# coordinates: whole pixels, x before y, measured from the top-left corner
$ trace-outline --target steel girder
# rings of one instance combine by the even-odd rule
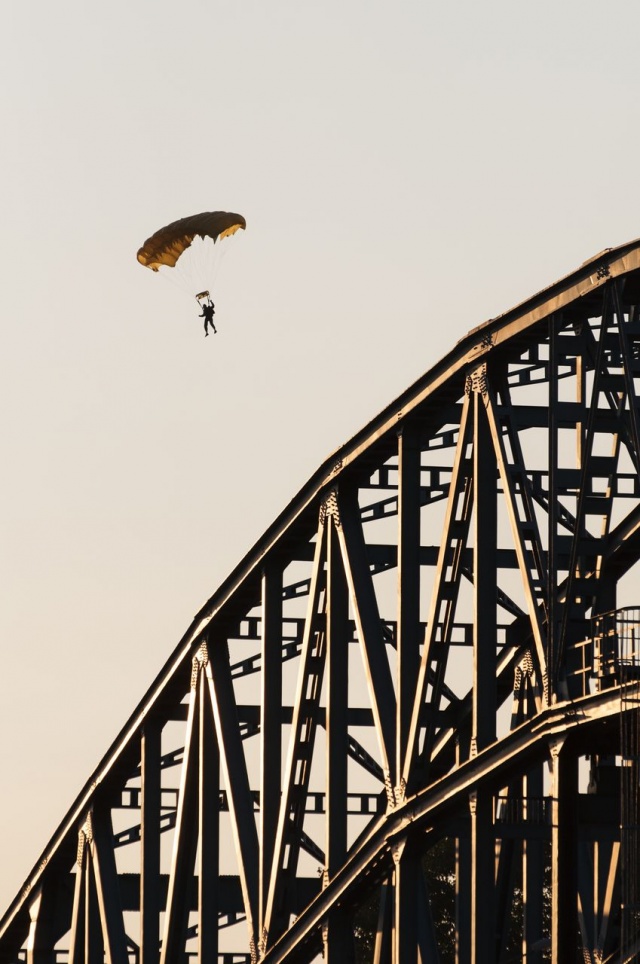
[[[354,961],[405,963],[633,961],[640,947],[639,763],[640,743],[637,563],[640,555],[640,308],[640,241],[604,253],[514,310],[471,331],[446,357],[326,462],[206,604],[73,805],[0,923],[0,962],[38,964],[215,962]]]

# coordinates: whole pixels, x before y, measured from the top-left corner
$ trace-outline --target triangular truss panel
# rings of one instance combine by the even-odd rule
[[[512,311],[469,332],[450,353],[320,468],[203,608],[67,814],[0,924],[0,964],[175,964],[233,964],[328,961],[385,964],[629,962],[640,957],[640,404],[640,241],[604,253]]]

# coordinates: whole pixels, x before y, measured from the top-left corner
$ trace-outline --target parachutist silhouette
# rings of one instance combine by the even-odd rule
[[[213,302],[209,299],[209,301],[202,304],[203,312],[198,316],[205,318],[204,323],[205,337],[209,335],[208,328],[209,324],[215,334],[217,330],[213,321],[213,316],[215,312],[215,307]]]

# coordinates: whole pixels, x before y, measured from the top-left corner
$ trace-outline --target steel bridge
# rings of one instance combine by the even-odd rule
[[[518,307],[470,331],[445,357],[324,463],[204,606],[71,807],[0,923],[0,964],[134,964],[282,962],[472,964],[503,962],[625,962],[640,959],[640,608],[640,285],[639,241],[602,253]]]

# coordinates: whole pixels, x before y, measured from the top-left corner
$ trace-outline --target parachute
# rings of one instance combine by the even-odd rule
[[[174,267],[186,249],[190,247],[195,237],[211,238],[213,243],[234,234],[237,230],[246,228],[246,220],[240,215],[221,211],[198,214],[178,220],[162,228],[145,241],[144,245],[138,250],[137,258],[140,263],[156,272],[162,265]]]
[[[161,272],[171,280],[177,281],[180,286],[190,291],[199,300],[211,285],[219,259],[219,242],[246,228],[246,222],[243,216],[235,213],[216,211],[201,213],[180,219],[161,228],[147,239],[137,253],[139,263],[155,272],[166,269]]]

